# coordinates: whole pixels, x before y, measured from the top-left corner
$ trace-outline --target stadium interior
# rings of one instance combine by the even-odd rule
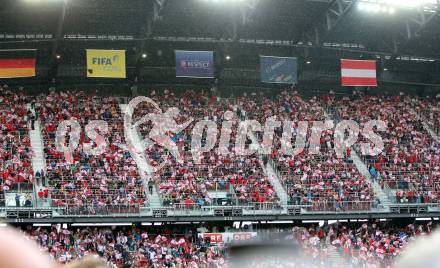
[[[26,0],[0,0],[0,183],[0,226],[13,230],[34,242],[54,267],[330,267],[422,267],[421,259],[415,266],[401,261],[408,249],[422,237],[432,237],[440,222],[440,6],[439,0]],[[345,122],[356,122],[361,131],[355,142],[343,147],[341,156],[337,142],[338,128]],[[202,151],[198,162],[194,157],[195,139],[206,147],[211,137],[215,140],[211,150]],[[274,136],[267,151],[266,125],[274,117],[281,123],[272,130]],[[88,255],[97,257],[97,266],[72,266]],[[165,140],[155,140],[155,121],[170,128],[164,132]],[[260,123],[260,129],[242,128],[243,123],[252,121]],[[381,149],[377,154],[366,154],[363,144]],[[372,121],[371,132],[379,136],[379,143],[364,132]],[[216,131],[211,133],[199,123],[212,122]],[[332,126],[319,130],[315,122],[331,122]],[[0,251],[8,242],[0,232]],[[295,153],[286,153],[286,143],[294,146]],[[240,142],[244,143],[245,154],[236,148]],[[349,76],[362,73],[354,82]],[[280,66],[288,73],[276,73]],[[439,261],[428,267],[440,267]],[[343,129],[342,137],[351,135]],[[152,119],[152,114],[165,116]],[[141,102],[133,107],[133,99]],[[197,55],[209,58],[200,61]],[[226,136],[226,146],[220,146]]]

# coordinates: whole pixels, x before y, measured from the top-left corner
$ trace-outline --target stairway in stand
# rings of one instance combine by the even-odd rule
[[[32,149],[34,153],[32,159],[32,165],[35,177],[36,171],[44,171],[46,174],[46,162],[44,153],[44,149],[43,140],[41,132],[41,125],[39,120],[35,120],[33,131],[29,122],[29,132]],[[35,186],[34,191],[34,200],[37,200],[36,205],[39,207],[51,207],[51,201],[50,196],[46,199],[42,200],[38,199],[38,194],[37,196],[38,191],[44,187],[42,180],[36,180],[34,186]],[[35,114],[35,110],[34,110],[29,103],[27,106],[30,111]]]
[[[143,182],[144,188],[145,193],[148,198],[150,208],[162,208],[162,203],[156,187],[158,186],[154,185],[152,193],[149,192],[148,187],[148,182],[150,179],[153,172],[150,167],[146,164],[146,160],[141,149],[139,152],[130,152],[132,157],[135,161],[137,165],[139,173]],[[142,141],[140,137],[140,133],[136,129],[132,128],[131,129],[123,133],[132,139],[133,145],[136,149],[144,148]],[[120,108],[122,113],[124,113],[127,106],[126,104],[120,104]]]

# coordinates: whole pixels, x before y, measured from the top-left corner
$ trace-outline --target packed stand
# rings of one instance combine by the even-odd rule
[[[228,248],[232,245],[241,245],[242,242],[232,241],[212,241],[184,228],[171,230],[166,228],[156,229],[141,227],[120,228],[114,227],[86,227],[63,229],[59,225],[49,228],[28,226],[22,230],[30,239],[40,245],[43,251],[50,255],[53,261],[62,264],[71,262],[89,255],[97,255],[107,262],[108,267],[116,268],[135,267],[205,267],[209,268],[228,267],[231,261],[230,257],[235,256],[234,248]],[[429,236],[438,229],[437,223],[430,222],[407,224],[383,221],[378,221],[370,223],[336,223],[320,226],[309,224],[299,226],[259,228],[252,238],[251,246],[261,243],[274,245],[283,255],[270,256],[274,251],[261,252],[258,256],[238,259],[248,267],[265,267],[276,265],[280,267],[372,267],[379,268],[394,267],[399,258],[404,255],[409,245],[420,238]],[[241,234],[250,230],[236,230]],[[283,249],[279,248],[281,244]]]
[[[277,121],[284,123],[289,120],[293,123],[291,145],[295,148],[295,140],[300,131],[299,122],[304,121],[308,122],[307,133],[303,150],[298,151],[296,155],[287,155],[282,152],[282,145],[283,126],[275,129],[272,153],[267,157],[272,160],[275,166],[280,172],[279,176],[291,200],[291,204],[306,206],[309,210],[318,211],[340,211],[369,210],[373,204],[377,204],[371,186],[365,177],[359,173],[351,158],[351,149],[346,150],[342,159],[338,158],[334,149],[333,135],[333,129],[324,131],[318,145],[310,145],[310,138],[314,121],[323,121],[328,120],[324,112],[321,99],[314,97],[307,100],[302,98],[295,92],[285,92],[272,99],[262,97],[243,100],[243,107],[250,119],[256,119],[263,125],[267,117],[277,116]],[[309,154],[311,146],[317,146],[320,154]],[[262,140],[261,134],[259,135],[260,143]]]
[[[80,91],[66,91],[58,92],[52,90],[49,94],[38,96],[37,108],[42,125],[42,133],[44,141],[47,170],[46,176],[50,185],[50,196],[55,207],[67,207],[70,214],[78,213],[82,214],[129,213],[139,212],[139,207],[148,205],[142,181],[139,176],[136,164],[129,153],[120,145],[125,144],[122,117],[117,99],[113,97],[102,97],[87,95]],[[79,139],[79,144],[72,154],[73,158],[72,162],[67,162],[64,154],[58,150],[55,142],[57,127],[64,120],[77,120],[82,129]],[[108,134],[103,135],[108,146],[102,154],[95,156],[87,154],[84,148],[86,143],[93,143],[85,134],[84,128],[90,120],[105,120],[108,124]],[[65,146],[68,146],[69,139],[67,137]]]
[[[191,116],[195,120],[185,129],[176,133],[170,131],[168,135],[182,156],[183,163],[177,163],[175,158],[171,152],[163,147],[153,143],[147,150],[152,160],[153,166],[159,166],[165,161],[165,167],[156,173],[154,179],[157,184],[164,205],[188,207],[197,207],[213,205],[249,205],[253,208],[259,208],[271,206],[279,207],[278,198],[274,190],[260,166],[257,156],[238,156],[233,149],[235,143],[236,127],[232,128],[229,153],[221,156],[217,151],[218,146],[209,152],[201,154],[200,163],[194,163],[191,151],[192,130],[196,122],[203,119],[210,119],[217,123],[218,131],[217,141],[220,136],[220,129],[225,111],[229,111],[234,114],[233,123],[238,124],[238,108],[231,100],[221,99],[214,96],[209,97],[205,94],[187,90],[180,98],[169,90],[164,90],[163,94],[160,95],[153,91],[150,96],[161,108],[163,113],[167,112],[170,107],[176,107],[181,112],[175,118],[177,125],[184,125]],[[158,113],[157,109],[148,104],[144,104],[135,114],[136,121],[150,113]],[[142,124],[139,129],[142,137],[148,137],[152,128],[151,124]],[[220,191],[228,192],[228,200],[219,200],[208,193]],[[207,137],[202,137],[202,143],[206,142]]]
[[[436,134],[436,135],[440,135],[440,94],[433,98],[425,98],[418,101],[417,100],[416,107],[416,111],[420,114],[421,114],[423,119],[428,125]]]
[[[340,100],[336,100],[331,105],[336,107],[335,114],[341,119],[352,119],[357,121],[361,126],[370,120],[383,120],[386,124],[386,131],[374,131],[381,136],[384,143],[384,150],[376,156],[362,156],[368,165],[373,179],[379,179],[379,182],[384,189],[391,189],[390,195],[395,202],[402,203],[437,203],[440,199],[440,146],[424,128],[421,120],[418,115],[420,112],[413,109],[414,100],[403,95],[389,96],[369,96],[358,93],[350,97],[346,96]],[[360,135],[360,142],[370,142]]]
[[[431,222],[424,224],[411,224],[407,225],[399,224],[390,224],[386,222],[374,222],[376,223],[352,224],[346,224],[338,223],[320,227],[311,227],[295,226],[289,230],[285,229],[280,229],[276,230],[270,229],[258,236],[264,237],[267,241],[288,242],[298,246],[300,253],[293,260],[286,256],[282,267],[321,267],[371,267],[378,268],[395,267],[396,260],[405,253],[407,246],[418,238],[428,236],[438,229],[436,224]],[[259,264],[263,263],[265,258],[263,257]],[[255,265],[255,267],[268,267]]]
[[[27,102],[23,88],[17,89],[11,89],[5,85],[0,87],[0,171],[0,205],[5,205],[5,193],[12,191],[32,191],[32,185],[34,178],[31,160],[33,153],[30,142],[29,132],[34,116],[27,108],[26,104]],[[19,207],[22,202],[18,202]]]
[[[109,267],[113,268],[154,267],[171,267],[214,268],[227,267],[223,245],[215,245],[201,239],[197,239],[190,234],[175,235],[166,230],[159,234],[153,234],[143,228],[120,229],[110,228],[74,228],[70,230],[55,227],[49,228],[34,228],[30,227],[23,230],[28,237],[39,244],[50,256],[53,261],[62,264],[68,263],[88,255],[97,255],[104,259]]]

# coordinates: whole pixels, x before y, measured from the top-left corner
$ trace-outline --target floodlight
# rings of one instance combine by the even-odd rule
[[[145,58],[143,59],[147,58],[147,54],[145,53],[144,52],[141,56],[143,57],[141,58]]]
[[[434,5],[437,4],[437,0],[404,0],[406,1],[400,0],[377,0],[373,2],[381,6],[386,6],[390,7],[390,6],[394,7],[409,8],[416,8],[425,5],[430,4]],[[365,4],[372,1],[362,0]]]
[[[381,8],[379,5],[375,4],[373,4],[371,8],[372,11],[374,12],[378,12],[382,9]]]
[[[363,2],[359,2],[358,5],[358,9],[361,10],[365,10],[366,8],[366,4]]]
[[[375,5],[371,3],[366,3],[365,6],[365,10],[368,11],[373,11]]]
[[[230,55],[226,55],[225,59],[228,61],[232,58],[231,57]]]

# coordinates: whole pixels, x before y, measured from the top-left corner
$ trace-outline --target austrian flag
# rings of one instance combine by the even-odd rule
[[[377,87],[376,64],[376,60],[353,60],[341,59],[341,78],[342,86],[370,86]]]

